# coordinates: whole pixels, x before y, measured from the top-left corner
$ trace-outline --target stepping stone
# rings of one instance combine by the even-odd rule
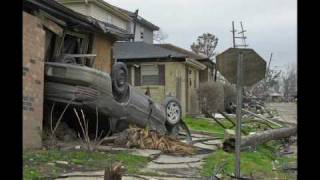
[[[152,162],[160,164],[173,164],[188,163],[199,162],[206,156],[202,155],[185,156],[181,156],[165,155],[160,155],[157,159],[152,161]]]
[[[95,176],[99,175],[103,176],[104,174],[104,170],[99,170],[101,171],[87,171],[83,172],[79,171],[69,172],[71,173],[66,173],[62,174],[62,176],[66,176],[79,175],[83,175],[88,176],[92,175]]]
[[[128,154],[136,155],[140,156],[153,158],[161,154],[161,151],[160,150],[144,149],[134,149],[133,151]]]
[[[104,180],[104,177],[102,176],[100,177],[74,177],[62,178],[58,178],[55,180]]]
[[[204,144],[200,142],[198,143],[193,144],[193,146],[205,149],[216,150],[218,149],[216,148],[218,148],[216,144],[210,145],[212,144]]]
[[[203,144],[212,145],[217,145],[222,144],[222,141],[220,140],[211,140],[207,141],[204,141]]]

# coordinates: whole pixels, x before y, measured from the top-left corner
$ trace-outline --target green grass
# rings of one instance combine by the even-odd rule
[[[276,166],[296,162],[296,157],[276,157],[275,152],[279,150],[280,145],[279,141],[271,141],[267,143],[257,147],[256,151],[250,152],[241,152],[241,174],[249,176],[252,173],[254,177],[265,179],[279,177],[277,178],[295,179],[293,175],[286,174],[280,171],[273,171],[272,162],[276,160],[280,163]],[[225,161],[227,163],[224,167],[224,171],[231,175],[234,171],[235,159],[234,153],[227,153],[220,149],[211,154],[205,159],[205,163],[202,168],[201,172],[200,172],[202,176],[210,176],[217,165],[218,165]],[[210,120],[204,119],[196,119],[188,117],[183,119],[191,130],[199,131],[203,131],[211,133],[215,136],[223,138],[224,134],[224,129],[216,123]],[[260,130],[260,132],[265,125],[255,125],[252,123],[248,124],[243,124],[243,129],[249,132]],[[232,124],[226,120],[222,120],[223,124],[229,128]]]
[[[206,119],[197,119],[189,117],[185,117],[183,120],[191,130],[198,131],[207,132],[212,134],[215,136],[223,138],[224,134],[224,128],[223,128],[218,124],[216,122],[210,121]],[[221,121],[223,125],[227,127],[231,127],[232,125],[231,123],[225,120]]]
[[[280,171],[273,171],[272,161],[278,160],[279,164],[276,164],[277,167],[292,162],[296,162],[296,157],[274,157],[271,151],[265,147],[259,146],[255,152],[241,152],[241,174],[248,177],[251,173],[255,177],[262,178],[260,177],[269,178],[293,178],[293,177]],[[221,150],[217,150],[206,158],[201,173],[204,176],[210,176],[215,168],[217,166],[223,162],[227,162],[223,169],[229,174],[231,174],[234,172],[235,160],[235,153],[228,153]]]
[[[130,155],[124,152],[114,153],[95,152],[79,151],[70,151],[64,152],[56,150],[40,151],[27,151],[23,153],[23,159],[24,169],[23,173],[24,179],[36,179],[40,177],[56,176],[64,172],[79,170],[87,171],[94,170],[102,170],[113,162],[117,162],[121,161],[126,169],[127,173],[136,173],[150,161],[148,158],[134,155]],[[66,161],[70,164],[66,165],[61,165],[57,164],[53,165],[47,163],[55,163],[55,161]]]

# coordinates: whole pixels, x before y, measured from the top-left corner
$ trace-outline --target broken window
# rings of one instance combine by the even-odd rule
[[[89,36],[87,35],[69,31],[65,31],[62,37],[56,40],[55,55],[55,61],[58,62],[77,64],[85,65],[91,67],[93,64],[94,57],[97,56],[92,54],[87,54],[89,49],[91,49],[89,46]]]
[[[57,35],[52,32],[48,30],[46,30],[45,36],[46,34],[45,47],[45,61],[52,61],[53,57],[54,51],[55,42],[57,37],[56,37]]]

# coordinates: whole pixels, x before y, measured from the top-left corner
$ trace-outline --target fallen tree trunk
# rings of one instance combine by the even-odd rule
[[[241,148],[243,148],[249,146],[257,146],[257,145],[265,143],[271,140],[277,140],[289,137],[297,134],[297,127],[288,127],[290,128],[285,128],[273,129],[261,132],[243,137],[241,140]],[[235,140],[233,136],[232,138],[226,139],[223,143],[223,149],[228,152],[233,151],[234,151],[235,147]]]

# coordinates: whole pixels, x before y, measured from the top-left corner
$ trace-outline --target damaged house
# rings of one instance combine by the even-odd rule
[[[150,44],[142,42],[116,42],[114,46],[114,53],[113,53],[115,61],[118,61],[126,63],[129,73],[128,80],[130,84],[134,86],[139,90],[144,93],[149,89],[150,93],[152,99],[159,103],[161,103],[165,96],[173,96],[177,98],[181,104],[182,108],[183,116],[187,114],[198,114],[200,113],[197,89],[199,88],[199,72],[206,69],[207,66],[194,59],[188,54],[177,50],[171,45]]]
[[[112,64],[112,47],[115,41],[120,40],[127,40],[133,37],[129,32],[114,25],[76,12],[68,8],[53,0],[25,0],[23,3],[23,148],[34,148],[41,147],[41,137],[46,118],[44,116],[46,108],[44,97],[45,82],[44,75],[46,62],[58,62],[76,64],[83,66],[89,66],[104,72],[110,72]]]
[[[120,28],[128,31],[135,36],[130,40],[137,41],[142,41],[146,43],[153,44],[153,32],[159,30],[159,27],[153,24],[142,17],[138,15],[138,12],[132,12],[112,5],[102,0],[89,0],[85,1],[81,0],[59,0],[57,1],[75,11],[85,15],[90,16],[97,19],[114,25]]]

